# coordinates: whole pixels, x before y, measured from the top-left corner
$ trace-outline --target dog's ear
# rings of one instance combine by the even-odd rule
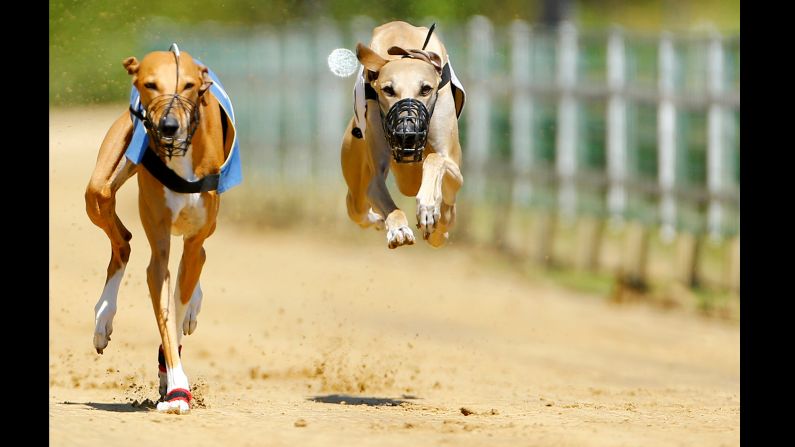
[[[206,97],[204,95],[211,86],[213,82],[208,72],[208,68],[205,66],[201,66],[200,71],[202,79],[202,84],[199,88],[199,95],[204,105],[207,105],[206,101]]]
[[[391,55],[396,55],[418,59],[428,62],[434,67],[439,75],[442,71],[441,58],[437,53],[422,50],[412,49],[407,50],[397,46],[393,46],[388,49],[387,53]]]
[[[388,62],[368,47],[358,42],[356,49],[357,60],[368,70],[377,74],[383,66]]]
[[[202,80],[202,84],[199,89],[199,94],[202,95],[210,88],[213,83],[213,81],[210,76],[208,72],[208,68],[206,66],[202,66],[200,69]]]
[[[129,57],[123,60],[123,65],[128,73],[129,75],[133,75],[137,74],[139,68],[139,64],[138,60],[134,57]]]
[[[429,51],[428,51],[424,53],[426,53],[429,59],[429,62],[433,65],[437,72],[437,73],[441,74],[442,70],[442,63],[441,58],[437,53]]]
[[[405,56],[410,55],[409,51],[401,47],[397,46],[391,46],[387,51],[388,54],[392,55],[396,55]]]

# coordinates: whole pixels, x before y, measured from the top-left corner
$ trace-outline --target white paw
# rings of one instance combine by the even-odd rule
[[[203,296],[200,286],[197,285],[196,289],[188,304],[183,324],[183,335],[191,335],[196,330],[197,324],[197,317],[201,310],[201,307]]]
[[[190,407],[188,403],[182,400],[175,400],[168,402],[159,402],[157,405],[157,411],[163,413],[186,414],[190,413]]]
[[[96,350],[98,354],[102,354],[111,339],[110,336],[113,331],[113,321],[116,311],[116,304],[106,300],[98,302],[95,308],[95,321],[94,344]]]
[[[422,233],[424,239],[428,239],[430,235],[436,228],[437,224],[441,218],[441,206],[442,202],[440,198],[436,203],[422,203],[418,197],[417,202],[417,217],[418,227]]]
[[[367,215],[367,220],[369,224],[374,226],[376,230],[383,230],[385,227],[384,218],[379,214],[374,211],[370,208]]]
[[[391,249],[404,245],[414,245],[415,239],[412,230],[407,226],[403,225],[394,229],[390,229],[387,233],[386,238],[387,236],[388,247]]]

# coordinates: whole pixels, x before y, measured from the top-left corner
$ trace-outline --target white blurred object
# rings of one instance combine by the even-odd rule
[[[328,57],[328,65],[331,72],[340,77],[350,77],[357,69],[359,64],[356,55],[350,50],[343,48],[338,48],[331,52]]]

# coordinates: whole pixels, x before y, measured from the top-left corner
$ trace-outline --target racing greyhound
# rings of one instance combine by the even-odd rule
[[[161,402],[156,407],[161,412],[187,413],[192,399],[188,379],[183,369],[180,356],[182,336],[195,330],[202,300],[199,278],[206,258],[203,242],[215,231],[221,193],[242,181],[232,105],[213,72],[173,44],[170,50],[149,53],[140,62],[134,57],[125,58],[123,65],[132,79],[131,106],[112,124],[101,145],[96,165],[85,193],[87,213],[92,222],[105,232],[111,243],[111,255],[104,288],[95,308],[94,347],[101,355],[109,342],[117,306],[117,295],[130,254],[130,233],[115,212],[115,193],[133,175],[138,174],[140,218],[152,251],[147,273],[147,282],[162,343],[159,354]],[[173,293],[168,265],[171,235],[183,235],[184,248]]]
[[[356,55],[362,65],[354,90],[354,114],[345,131],[341,149],[341,162],[343,174],[348,187],[346,202],[349,219],[363,227],[385,228],[388,248],[414,244],[415,239],[405,213],[396,206],[386,186],[386,178],[391,168],[401,194],[416,198],[417,226],[428,243],[436,248],[442,246],[448,238],[448,230],[454,225],[456,195],[464,182],[460,169],[462,157],[458,134],[458,120],[464,104],[465,93],[451,66],[445,47],[433,32],[434,28],[416,27],[404,22],[395,21],[374,28],[369,47],[358,43]]]

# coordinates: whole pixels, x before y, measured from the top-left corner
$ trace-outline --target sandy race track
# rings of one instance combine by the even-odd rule
[[[739,326],[639,305],[616,307],[597,297],[572,292],[547,283],[533,282],[498,267],[482,266],[471,252],[457,245],[434,251],[423,244],[389,251],[381,236],[350,226],[351,239],[340,240],[316,230],[264,231],[223,223],[206,244],[208,258],[201,281],[205,296],[197,331],[184,339],[185,368],[196,394],[197,405],[189,416],[158,415],[144,399],[157,399],[156,352],[159,340],[145,281],[149,251],[137,214],[135,180],[121,190],[119,214],[133,234],[132,256],[122,284],[112,340],[101,357],[92,349],[93,307],[102,289],[109,252],[107,238],[85,216],[83,194],[104,132],[124,106],[109,108],[54,110],[50,112],[50,183],[49,408],[51,445],[153,445],[178,441],[181,445],[280,446],[343,445],[392,446],[448,445],[453,446],[728,446],[740,444]],[[171,267],[173,273],[181,250],[174,238]]]

